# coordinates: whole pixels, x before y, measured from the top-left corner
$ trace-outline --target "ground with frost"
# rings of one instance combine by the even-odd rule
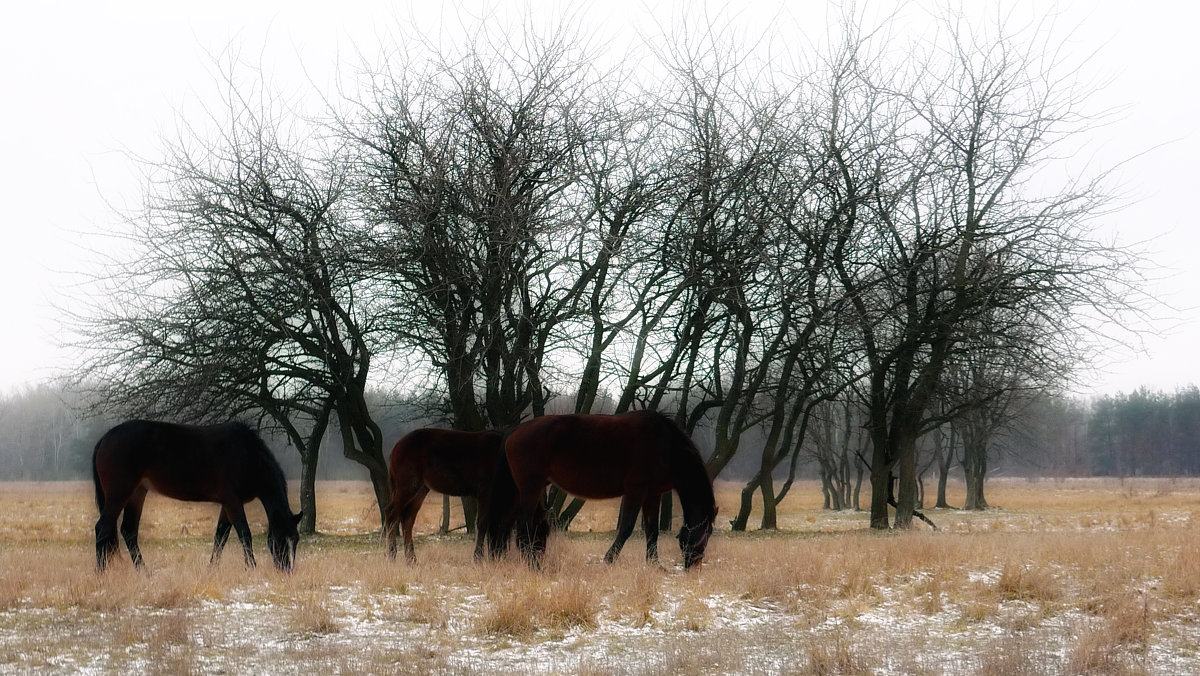
[[[664,569],[641,563],[641,540],[632,540],[616,567],[599,563],[609,533],[557,537],[549,570],[532,574],[515,560],[482,566],[472,563],[466,537],[424,537],[417,543],[423,559],[416,567],[384,559],[371,535],[328,536],[309,545],[296,575],[284,576],[264,567],[248,572],[228,559],[216,568],[207,568],[205,537],[151,539],[145,547],[153,569],[140,576],[124,567],[103,578],[91,572],[86,539],[47,536],[22,539],[0,528],[0,673],[159,673],[638,674],[685,673],[774,674],[811,673],[931,674],[1200,673],[1200,563],[1197,485],[1116,494],[1124,506],[1104,513],[1063,497],[1043,510],[999,509],[980,514],[931,511],[943,530],[886,536],[866,532],[863,513],[795,512],[788,516],[792,529],[768,535],[718,533],[701,572],[678,571],[670,539],[663,538]]]

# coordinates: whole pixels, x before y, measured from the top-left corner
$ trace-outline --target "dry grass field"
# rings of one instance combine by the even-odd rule
[[[366,483],[319,484],[319,536],[301,542],[295,574],[283,575],[267,564],[248,572],[233,541],[219,566],[207,565],[216,506],[183,504],[151,495],[143,521],[142,546],[149,571],[133,572],[126,555],[104,577],[95,574],[92,535],[95,513],[90,484],[0,484],[0,673],[449,674],[1200,674],[1200,480],[1142,480],[992,481],[988,499],[999,508],[982,513],[928,510],[941,532],[869,533],[866,513],[821,511],[817,486],[804,484],[785,505],[780,532],[731,534],[726,523],[738,500],[736,486],[717,484],[722,515],[701,570],[683,573],[673,536],[662,538],[663,569],[644,564],[644,542],[635,535],[613,567],[600,562],[615,523],[616,501],[588,504],[571,534],[553,536],[543,572],[530,572],[516,559],[475,565],[467,535],[434,536],[441,498],[434,495],[418,521],[417,565],[386,560],[379,542],[375,507]],[[267,562],[262,509],[250,508],[260,562]]]

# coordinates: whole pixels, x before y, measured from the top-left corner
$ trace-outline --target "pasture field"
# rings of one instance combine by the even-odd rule
[[[473,563],[471,538],[463,533],[435,536],[441,497],[434,494],[418,520],[417,565],[384,557],[373,498],[367,483],[329,482],[318,485],[320,536],[301,541],[295,574],[276,573],[265,550],[265,517],[257,503],[249,509],[260,566],[246,571],[234,538],[218,566],[207,565],[217,506],[179,503],[151,494],[143,517],[142,548],[149,570],[135,573],[125,551],[106,575],[95,574],[93,536],[96,513],[90,483],[0,484],[0,674],[48,673],[393,674],[1200,674],[1200,480],[1139,479],[1135,480],[992,480],[987,497],[998,508],[980,513],[927,509],[939,532],[920,524],[908,533],[870,533],[865,512],[822,512],[816,484],[800,484],[782,507],[780,532],[729,533],[739,487],[718,482],[718,529],[699,571],[682,572],[673,532],[660,539],[663,568],[644,564],[644,541],[635,534],[614,566],[601,563],[615,524],[617,501],[588,504],[570,534],[552,536],[544,571],[530,572],[514,553],[501,562]],[[950,502],[962,503],[961,487],[952,486]]]

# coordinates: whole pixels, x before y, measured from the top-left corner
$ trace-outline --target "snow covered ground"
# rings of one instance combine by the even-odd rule
[[[285,576],[265,566],[247,572],[233,556],[209,569],[206,538],[162,539],[143,545],[152,571],[140,575],[123,566],[103,577],[93,573],[87,540],[7,537],[0,548],[0,674],[210,673],[215,674],[881,674],[1200,674],[1200,494],[1187,487],[1114,498],[1110,510],[1073,506],[1074,494],[1043,510],[999,509],[980,514],[934,512],[942,531],[883,535],[865,530],[861,512],[789,514],[791,527],[777,533],[717,534],[701,571],[681,572],[673,542],[663,538],[663,569],[641,562],[642,543],[635,537],[614,567],[599,562],[610,534],[588,533],[552,538],[550,565],[541,573],[530,572],[515,557],[499,564],[474,564],[466,536],[420,539],[417,567],[385,559],[371,535],[329,536],[302,546],[296,574]]]

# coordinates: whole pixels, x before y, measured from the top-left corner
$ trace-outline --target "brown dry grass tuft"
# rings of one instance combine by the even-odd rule
[[[985,651],[980,660],[976,676],[1039,676],[1046,673],[1044,660],[1031,649],[1030,641],[1020,637],[1007,637],[996,643],[995,648]]]
[[[1096,609],[1101,619],[1099,625],[1085,629],[1072,648],[1069,658],[1068,669],[1071,673],[1083,674],[1098,673],[1134,673],[1137,668],[1130,660],[1132,656],[1144,653],[1153,633],[1153,623],[1147,597],[1143,594],[1134,592],[1120,592],[1098,602]]]
[[[636,565],[621,567],[619,580],[615,575],[610,587],[613,591],[611,597],[611,612],[614,617],[635,627],[644,627],[653,623],[653,611],[659,606],[662,596],[665,570],[653,566]]]
[[[531,571],[519,562],[511,561],[494,565],[493,576],[485,585],[487,607],[478,623],[478,630],[483,634],[527,637],[540,630],[562,632],[578,627],[590,628],[596,626],[600,603],[587,581],[575,576],[558,577]],[[548,561],[548,568],[557,565]]]
[[[291,609],[290,616],[290,623],[293,631],[301,635],[318,634],[330,634],[337,633],[340,628],[338,623],[329,607],[329,599],[314,593],[301,598]]]
[[[1001,598],[1008,600],[1019,600],[1043,603],[1051,603],[1059,599],[1061,595],[1059,581],[1053,573],[1043,568],[1031,566],[1010,561],[1004,563],[996,586]]]
[[[1066,668],[1067,673],[1084,675],[1097,674],[1131,674],[1135,673],[1128,661],[1128,657],[1122,645],[1113,640],[1104,629],[1086,631],[1079,637],[1071,650]]]
[[[708,628],[713,619],[713,611],[706,602],[707,594],[696,585],[690,584],[685,588],[683,597],[678,603],[675,613],[679,628],[689,632],[702,632]]]
[[[1170,594],[1183,600],[1193,600],[1200,594],[1200,541],[1194,538],[1189,538],[1181,543],[1179,549],[1170,555],[1163,575],[1162,582],[1164,589]]]
[[[831,631],[812,634],[805,643],[805,653],[807,663],[804,672],[816,676],[838,676],[870,673],[863,660],[855,654],[846,630],[840,627]]]

